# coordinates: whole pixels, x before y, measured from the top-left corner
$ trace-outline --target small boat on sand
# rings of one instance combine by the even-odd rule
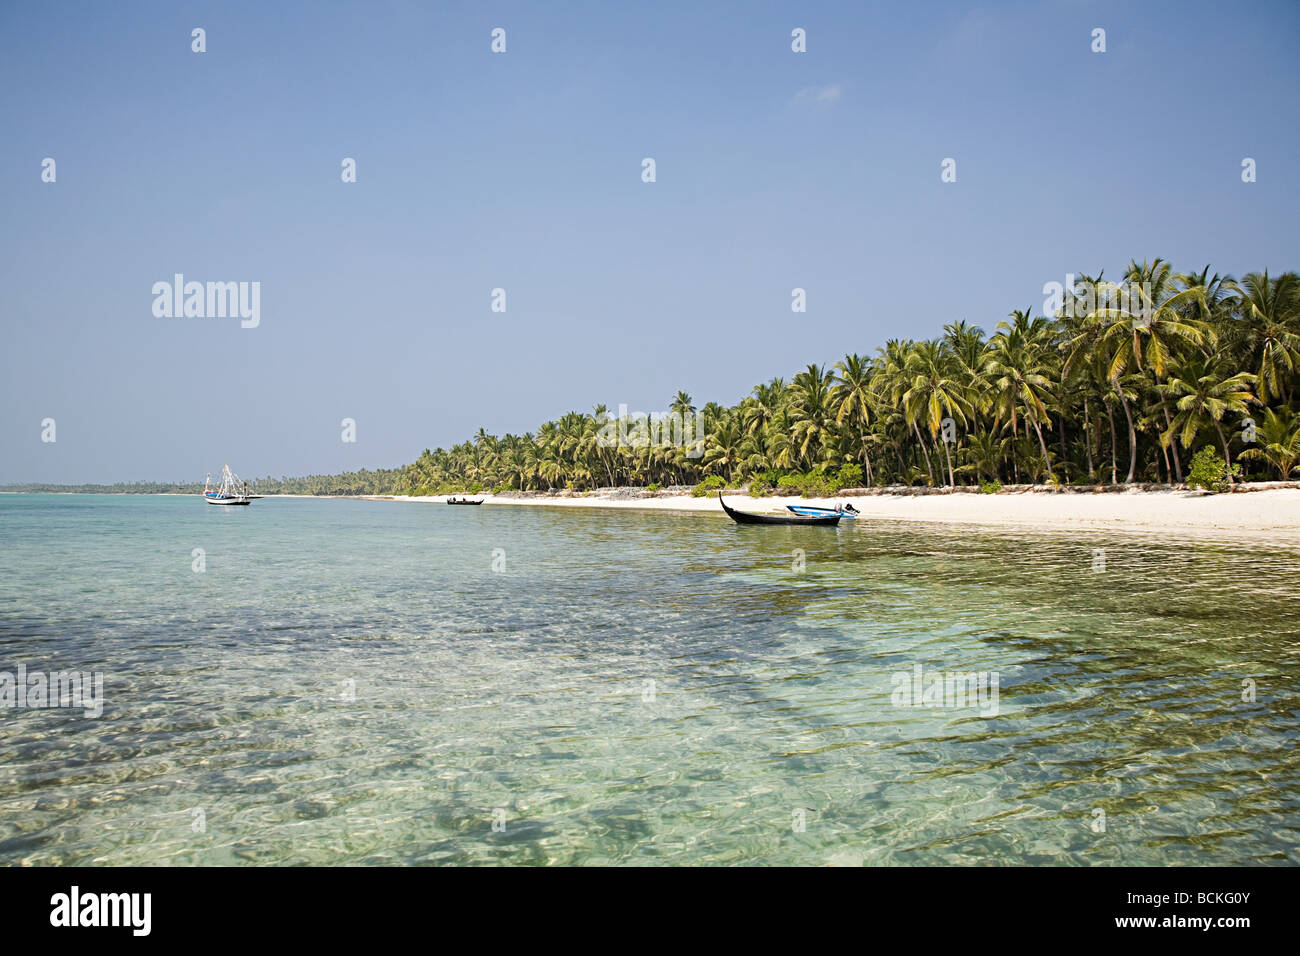
[[[474,500],[470,500],[466,498],[458,499],[454,497],[450,497],[445,503],[449,505],[461,505],[476,506],[482,504],[484,499]]]
[[[232,473],[227,463],[223,468],[221,485],[215,491],[211,487],[211,473],[207,475],[203,497],[208,504],[221,505],[246,506],[250,504],[254,497],[262,497],[249,495],[248,491],[247,482],[242,482],[237,476]]]
[[[850,503],[846,503],[843,507],[828,508],[804,505],[786,505],[787,509],[795,514],[806,516],[826,516],[838,514],[847,518],[856,518],[860,512]]]
[[[740,524],[823,526],[835,526],[845,514],[837,511],[828,511],[824,514],[813,515],[789,514],[759,514],[737,511],[727,506],[720,491],[719,500],[725,513]]]

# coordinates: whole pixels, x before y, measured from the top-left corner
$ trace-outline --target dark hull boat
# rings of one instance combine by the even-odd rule
[[[464,499],[458,500],[454,498],[449,498],[446,503],[449,505],[458,505],[477,506],[483,504],[483,499],[477,500],[478,501]]]
[[[843,516],[842,512],[831,512],[823,515],[771,514],[756,514],[737,511],[727,506],[719,491],[719,500],[725,513],[740,524],[819,526],[836,526]]]

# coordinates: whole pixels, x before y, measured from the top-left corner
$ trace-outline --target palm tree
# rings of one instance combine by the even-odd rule
[[[938,437],[945,415],[965,426],[969,407],[962,383],[953,376],[955,362],[948,351],[938,342],[919,342],[909,354],[905,364],[905,371],[909,380],[908,389],[902,394],[902,403],[905,416],[913,423],[923,418],[929,429],[932,441]],[[949,478],[949,486],[955,486],[949,444],[945,436],[943,443]]]
[[[873,483],[872,470],[866,433],[873,419],[872,370],[869,359],[857,354],[849,354],[835,366],[836,378],[831,397],[835,413],[835,424],[851,429],[851,445],[856,448],[865,468],[866,480],[869,485]]]
[[[1127,294],[1114,295],[1108,307],[1098,309],[1086,318],[1099,327],[1099,346],[1109,354],[1111,379],[1122,377],[1132,365],[1140,372],[1150,368],[1158,393],[1171,357],[1179,349],[1201,345],[1212,339],[1214,333],[1204,320],[1186,315],[1190,311],[1193,316],[1208,310],[1204,287],[1194,285],[1175,292],[1171,265],[1158,258],[1150,263],[1132,261],[1126,273]],[[1131,457],[1128,481],[1132,481],[1136,459],[1136,434],[1129,405],[1125,401],[1124,410],[1130,424]],[[1175,447],[1173,451],[1177,480],[1182,480],[1181,463]],[[1169,429],[1171,416],[1162,398],[1161,409]],[[1116,286],[1110,288],[1113,293],[1126,291]]]
[[[696,410],[691,396],[684,391],[678,390],[670,405],[670,411],[674,414],[679,416],[683,420],[695,414]]]
[[[1300,421],[1291,409],[1284,407],[1280,409],[1266,409],[1263,421],[1256,430],[1257,445],[1242,452],[1238,458],[1260,460],[1279,471],[1279,480],[1286,480],[1291,474],[1300,470]]]
[[[1246,345],[1255,363],[1261,402],[1277,398],[1289,402],[1288,382],[1300,366],[1300,277],[1292,271],[1270,280],[1267,270],[1262,273],[1251,272],[1243,279],[1239,305],[1245,329]]]
[[[830,423],[833,419],[831,392],[833,380],[823,367],[812,364],[803,371],[795,375],[790,390],[791,397],[790,408],[792,426],[791,441],[799,460],[806,466],[819,460],[825,443],[830,433]]]
[[[957,470],[974,472],[980,478],[997,479],[999,465],[1005,456],[1005,449],[997,437],[990,432],[981,432],[971,437],[965,450],[967,462]]]
[[[703,458],[706,472],[723,473],[729,482],[733,480],[736,466],[742,460],[742,432],[734,416],[728,415],[715,424],[709,433]]]
[[[1247,414],[1249,404],[1257,401],[1250,389],[1256,379],[1255,374],[1244,372],[1227,374],[1217,359],[1198,351],[1179,364],[1163,390],[1175,401],[1177,412],[1161,440],[1167,443],[1176,436],[1184,448],[1190,448],[1200,430],[1212,426],[1218,434],[1228,470],[1228,481],[1232,483],[1231,458],[1228,440],[1222,426],[1223,415],[1230,411]]]
[[[890,339],[880,348],[874,362],[876,373],[874,380],[879,398],[879,403],[897,409],[902,409],[903,397],[910,384],[907,366],[914,344],[911,340]],[[914,433],[925,460],[926,473],[933,481],[933,469],[927,447],[916,420],[903,414],[901,419]],[[904,468],[900,452],[900,471]]]
[[[1049,330],[1047,320],[1040,317],[1031,319],[1028,311],[1015,310],[1010,314],[1013,322],[1000,321],[997,332],[990,341],[987,367],[996,422],[1005,424],[1014,436],[1021,418],[1035,430],[1042,454],[1043,469],[1051,476],[1051,462],[1040,424],[1049,421],[1046,402],[1050,397],[1052,378],[1051,354],[1047,350]]]
[[[752,400],[747,408],[743,424],[747,435],[753,435],[767,427],[780,412],[784,405],[786,394],[786,384],[782,378],[774,378],[769,383],[755,386],[752,392]]]

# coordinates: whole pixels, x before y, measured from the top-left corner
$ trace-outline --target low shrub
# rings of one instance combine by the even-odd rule
[[[853,462],[841,466],[834,480],[835,490],[862,487],[864,480],[862,468]]]
[[[722,490],[726,485],[725,479],[718,475],[710,475],[694,487],[692,494],[696,497],[704,497],[715,491]]]
[[[1193,457],[1187,479],[1188,488],[1202,488],[1210,492],[1220,492],[1226,490],[1229,485],[1228,469],[1225,460],[1219,456],[1212,446],[1207,445]],[[1231,469],[1233,477],[1240,476],[1240,465],[1234,464]]]

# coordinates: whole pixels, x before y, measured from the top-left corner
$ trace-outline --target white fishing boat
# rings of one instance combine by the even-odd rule
[[[248,492],[247,483],[240,480],[229,468],[228,464],[223,467],[221,483],[218,489],[212,490],[211,485],[211,474],[209,473],[205,482],[204,499],[208,504],[217,505],[249,505],[255,496],[250,496]]]

